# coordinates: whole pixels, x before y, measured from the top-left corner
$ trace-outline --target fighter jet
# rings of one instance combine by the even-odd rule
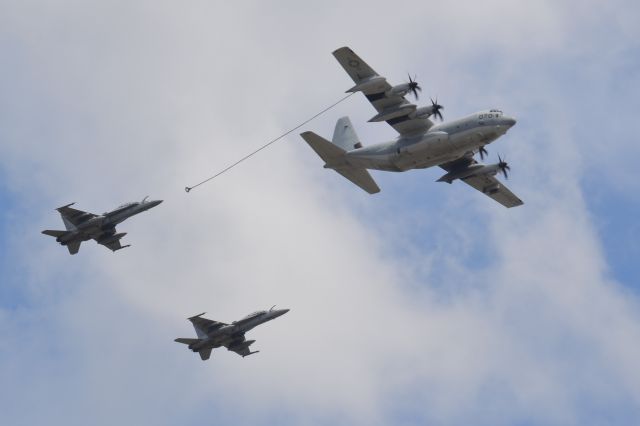
[[[142,201],[124,204],[112,211],[98,215],[75,209],[71,207],[75,202],[56,209],[60,214],[67,230],[43,230],[43,234],[55,237],[57,242],[67,247],[71,255],[76,254],[79,250],[81,243],[91,239],[115,252],[130,245],[121,246],[120,241],[127,233],[116,233],[115,226],[130,217],[159,205],[163,200],[154,200],[148,201],[146,196]]]
[[[306,131],[300,135],[326,163],[323,167],[334,170],[370,194],[378,193],[380,189],[367,170],[371,169],[397,172],[439,166],[447,172],[438,181],[451,183],[456,180],[460,180],[485,194],[506,207],[522,205],[522,201],[494,176],[501,172],[507,179],[508,164],[500,157],[498,163],[490,165],[481,164],[472,157],[478,152],[482,160],[487,153],[485,147],[506,133],[517,122],[514,118],[497,109],[481,111],[453,121],[437,124],[431,121],[430,117],[442,119],[443,106],[431,99],[431,105],[419,107],[406,100],[405,96],[411,93],[417,98],[421,89],[417,82],[409,76],[409,82],[392,86],[348,47],[342,47],[332,53],[356,85],[346,92],[362,92],[378,113],[368,121],[373,122],[385,121],[400,134],[395,140],[364,147],[359,140],[348,117],[340,118],[336,124],[332,141],[327,140],[312,132]]]
[[[268,311],[259,311],[251,314],[238,321],[228,324],[203,318],[204,313],[188,318],[194,326],[198,338],[178,338],[174,341],[176,342],[188,345],[188,348],[194,352],[198,352],[203,361],[209,359],[212,349],[224,346],[227,350],[235,352],[243,357],[260,352],[258,351],[250,351],[249,346],[253,344],[256,340],[246,340],[244,334],[258,325],[276,318],[288,312],[289,309],[274,310],[275,305]]]

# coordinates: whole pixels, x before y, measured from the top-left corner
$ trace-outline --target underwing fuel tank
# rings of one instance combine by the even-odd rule
[[[400,154],[414,154],[428,149],[433,151],[434,154],[445,148],[449,140],[449,135],[443,131],[435,131],[428,134],[418,142],[410,144],[398,149]]]
[[[119,240],[128,234],[126,233],[122,232],[124,233],[118,233],[112,236],[106,238],[102,238],[99,240],[100,244],[107,244],[117,240]]]

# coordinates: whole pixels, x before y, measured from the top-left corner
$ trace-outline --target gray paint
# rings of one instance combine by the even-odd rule
[[[124,204],[113,210],[99,215],[75,209],[71,207],[74,203],[63,206],[56,209],[60,214],[66,229],[65,231],[59,230],[48,230],[42,231],[43,234],[55,237],[57,242],[69,249],[70,254],[76,254],[79,250],[81,243],[92,239],[108,248],[114,252],[130,245],[121,246],[120,241],[127,233],[117,233],[115,226],[133,216],[148,210],[160,204],[163,200],[155,200],[147,201],[147,196],[141,201]]]
[[[199,353],[202,360],[208,359],[213,348],[225,347],[230,351],[236,352],[243,357],[259,352],[248,349],[256,340],[245,340],[245,333],[259,325],[272,320],[288,312],[290,309],[281,309],[277,310],[272,308],[267,311],[257,311],[229,324],[203,318],[204,313],[188,318],[193,325],[196,332],[197,338],[178,338],[174,340],[179,343],[186,344],[191,351]]]

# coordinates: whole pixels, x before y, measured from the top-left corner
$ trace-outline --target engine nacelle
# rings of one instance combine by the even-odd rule
[[[406,95],[410,90],[410,88],[409,83],[406,83],[398,85],[392,87],[392,88],[385,92],[386,97],[402,96]]]
[[[403,116],[411,114],[415,109],[415,105],[411,104],[402,105],[386,109],[376,115],[367,121],[372,122],[377,122],[384,121]]]
[[[382,91],[385,85],[386,81],[384,77],[379,76],[375,76],[365,80],[354,86],[347,91],[347,93],[351,92],[366,91],[370,93],[374,91],[378,90]]]
[[[433,114],[434,112],[434,107],[435,106],[431,105],[430,106],[426,106],[418,108],[409,116],[412,118],[427,118]]]
[[[453,180],[460,179],[465,179],[474,176],[495,175],[499,169],[498,164],[486,165],[479,164],[475,164],[470,166],[463,169],[454,169],[441,177],[436,181],[441,182],[452,183]]]
[[[488,194],[493,194],[497,193],[500,189],[501,185],[498,183],[483,188],[483,193]]]

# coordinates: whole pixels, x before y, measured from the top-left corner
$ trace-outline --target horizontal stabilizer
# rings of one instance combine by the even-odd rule
[[[379,193],[380,189],[366,169],[352,167],[347,164],[344,159],[346,151],[331,142],[312,132],[307,131],[300,135],[326,163],[326,167],[331,168],[370,194]]]
[[[206,312],[203,312],[203,313],[196,315],[192,316],[187,319],[191,321],[198,318],[201,317],[201,316],[206,314]]]
[[[308,131],[301,134],[301,136],[312,148],[325,162],[327,165],[331,165],[342,160],[346,151],[331,142],[312,132]]]
[[[67,231],[55,230],[46,230],[42,231],[42,235],[43,234],[57,238],[67,233]]]
[[[380,189],[367,170],[363,168],[357,168],[350,167],[346,168],[339,168],[334,170],[358,186],[365,191],[370,194],[374,194],[380,192]]]
[[[202,340],[195,338],[177,338],[173,341],[184,344],[189,345],[200,342]]]
[[[57,210],[59,211],[66,208],[71,206],[75,204],[75,202],[72,202],[72,203],[62,206],[56,209]]]

